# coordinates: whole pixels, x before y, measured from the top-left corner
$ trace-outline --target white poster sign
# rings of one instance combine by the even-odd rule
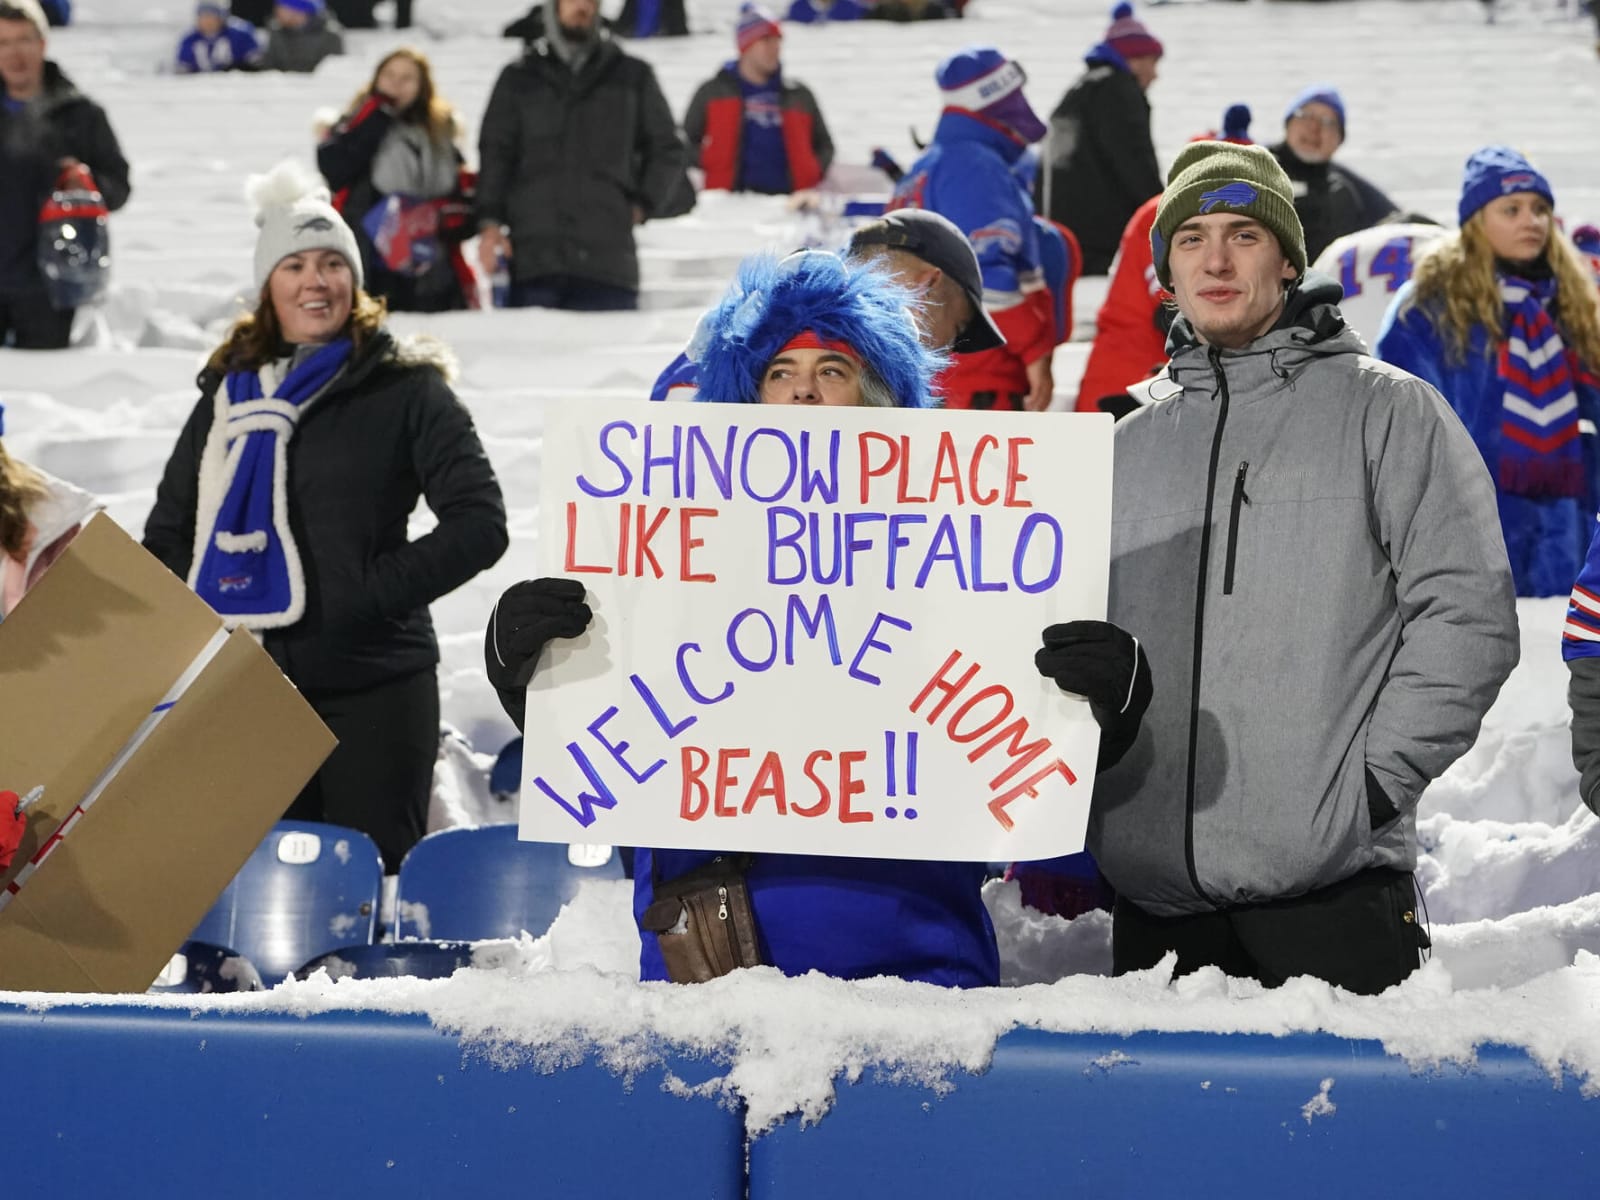
[[[541,503],[542,573],[583,580],[595,618],[584,637],[549,644],[528,693],[520,832],[526,840],[990,862],[1048,857],[1082,849],[1099,735],[1086,701],[1065,695],[1033,665],[1043,627],[1064,620],[1105,617],[1109,561],[1112,421],[1107,415],[583,401],[553,407],[545,430]]]

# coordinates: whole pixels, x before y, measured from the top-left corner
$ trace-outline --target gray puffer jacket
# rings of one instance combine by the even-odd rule
[[[1490,477],[1464,428],[1432,386],[1368,356],[1337,310],[1338,285],[1315,276],[1293,293],[1277,327],[1241,351],[1204,346],[1181,317],[1169,343],[1176,396],[1141,409],[1116,427],[1110,619],[1142,639],[1155,680],[1155,698],[1127,757],[1096,782],[1088,845],[1118,892],[1153,915],[1176,915],[1300,895],[1373,866],[1414,867],[1416,804],[1425,786],[1466,750],[1519,655],[1515,603]]]

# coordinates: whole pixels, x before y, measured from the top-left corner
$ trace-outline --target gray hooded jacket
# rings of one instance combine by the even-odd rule
[[[1156,683],[1154,700],[1128,755],[1097,781],[1087,843],[1118,892],[1152,914],[1170,916],[1300,895],[1374,866],[1415,866],[1415,806],[1426,785],[1468,749],[1518,654],[1515,600],[1489,474],[1463,426],[1432,386],[1372,358],[1338,313],[1339,286],[1315,275],[1293,293],[1277,327],[1241,351],[1204,346],[1181,318],[1173,329],[1171,378],[1181,391],[1130,416],[1116,430],[1110,619],[1142,639]]]

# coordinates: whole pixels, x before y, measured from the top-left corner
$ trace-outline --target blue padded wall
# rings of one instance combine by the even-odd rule
[[[879,1082],[841,1083],[835,1108],[818,1124],[804,1129],[793,1120],[755,1141],[750,1152],[751,1200],[852,1195],[1086,1197],[1337,1197],[1398,1195],[1575,1198],[1600,1196],[1600,1099],[1585,1100],[1570,1074],[1558,1085],[1520,1049],[1483,1047],[1476,1068],[1415,1073],[1376,1043],[1320,1035],[1266,1036],[1144,1033],[1129,1037],[1048,1034],[1024,1029],[1001,1038],[991,1069],[980,1076],[954,1075],[955,1090],[942,1097],[927,1089]],[[1331,1077],[1330,1112],[1302,1112]]]
[[[673,1097],[660,1090],[661,1069],[645,1072],[629,1090],[619,1078],[593,1064],[544,1074],[532,1066],[504,1071],[464,1052],[461,1043],[420,1018],[361,1013],[232,1015],[171,1009],[71,1006],[38,1011],[0,1003],[0,1062],[10,1095],[8,1154],[0,1190],[7,1198],[368,1196],[381,1198],[474,1196],[559,1197],[741,1197],[744,1189],[742,1116],[711,1103]],[[670,1069],[693,1084],[708,1075],[693,1062],[679,1060]]]

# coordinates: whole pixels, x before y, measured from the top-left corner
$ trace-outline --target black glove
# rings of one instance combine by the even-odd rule
[[[1135,638],[1117,625],[1099,621],[1075,621],[1046,627],[1034,661],[1041,674],[1054,680],[1062,690],[1085,697],[1102,732],[1098,769],[1105,770],[1120,760],[1137,737],[1143,716],[1153,695],[1153,683],[1147,659]]]
[[[503,707],[520,730],[523,725],[526,688],[543,649],[550,639],[578,637],[587,629],[593,614],[584,600],[585,590],[581,582],[560,577],[521,581],[505,591],[490,616],[485,636],[485,665],[489,680],[498,692]]]

